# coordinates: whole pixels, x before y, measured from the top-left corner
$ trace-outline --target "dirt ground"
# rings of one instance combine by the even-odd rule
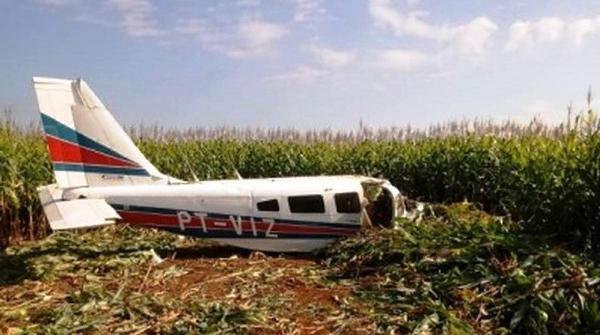
[[[126,300],[113,305],[114,297],[121,295],[133,296],[137,294],[152,297],[171,307],[150,319],[151,324],[140,328],[137,323],[128,324],[119,317],[106,320],[116,326],[96,325],[80,333],[93,333],[114,329],[137,329],[136,333],[158,333],[162,324],[183,320],[198,322],[189,315],[186,306],[196,303],[215,303],[244,312],[252,316],[250,322],[243,320],[241,329],[250,334],[369,334],[371,329],[370,323],[358,318],[350,320],[348,316],[355,313],[347,308],[352,297],[352,282],[329,279],[321,259],[311,254],[268,254],[194,241],[180,245],[158,258],[147,253],[138,261],[131,261],[134,257],[115,252],[115,258],[106,251],[98,251],[99,259],[78,250],[43,252],[35,248],[18,257],[24,257],[24,266],[28,268],[48,265],[46,257],[57,257],[42,275],[0,283],[0,310],[8,313],[1,318],[0,333],[17,333],[24,329],[45,334],[44,325],[50,323],[59,324],[67,318],[75,323],[85,323],[88,306],[102,306],[117,316],[131,303]],[[88,295],[95,296],[79,305],[73,303]],[[70,253],[81,254],[67,266]],[[48,310],[61,310],[51,317],[44,316]],[[16,257],[3,259],[14,265]]]
[[[139,284],[144,290],[158,294],[166,293],[183,300],[198,299],[213,301],[225,298],[240,306],[249,306],[258,298],[272,297],[277,300],[286,300],[285,309],[272,316],[274,323],[284,322],[295,325],[294,334],[330,334],[335,320],[331,320],[332,312],[340,308],[340,301],[347,298],[351,291],[350,287],[339,284],[327,286],[307,276],[307,272],[316,268],[319,260],[310,255],[279,255],[256,252],[250,253],[239,249],[219,246],[211,246],[200,249],[179,250],[156,268],[166,268],[174,265],[185,270],[185,274],[147,287],[143,281]],[[281,334],[277,329],[257,327],[252,333],[259,334]]]

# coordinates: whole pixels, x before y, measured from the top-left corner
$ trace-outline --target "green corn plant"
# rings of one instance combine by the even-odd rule
[[[596,253],[600,253],[599,161],[600,147],[598,118],[592,109],[590,95],[588,108],[565,126],[550,127],[535,121],[523,127],[512,123],[463,122],[436,126],[423,133],[410,127],[375,130],[363,125],[358,132],[309,131],[256,129],[252,130],[222,129],[206,133],[190,130],[167,130],[158,127],[130,129],[141,150],[162,172],[191,181],[192,171],[201,179],[235,178],[236,169],[244,178],[332,174],[362,174],[387,178],[410,198],[443,203],[459,202],[466,200],[477,203],[490,212],[509,215],[526,229],[546,234]],[[0,125],[0,212],[2,216],[2,240],[4,246],[9,238],[40,238],[48,232],[35,191],[37,186],[53,182],[43,138],[37,126],[21,127],[7,119]]]

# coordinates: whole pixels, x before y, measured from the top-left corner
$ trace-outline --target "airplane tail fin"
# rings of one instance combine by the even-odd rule
[[[165,181],[168,177],[159,172],[145,157],[84,80],[70,80],[34,77],[33,81],[48,147],[53,166],[55,178],[59,188],[67,188],[87,186],[97,186],[147,184]]]

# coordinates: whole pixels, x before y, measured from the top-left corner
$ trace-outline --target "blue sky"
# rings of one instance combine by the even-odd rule
[[[582,108],[588,85],[600,88],[600,1],[518,1],[366,0],[330,1],[308,0],[243,0],[221,1],[169,0],[8,0],[0,2],[0,108],[10,108],[19,120],[36,120],[36,107],[30,81],[34,75],[85,79],[123,124],[159,124],[171,127],[206,126],[245,126],[354,129],[360,121],[373,126],[422,126],[450,120],[485,119],[526,121],[535,115],[555,124],[565,117],[567,105],[572,99],[576,108]]]

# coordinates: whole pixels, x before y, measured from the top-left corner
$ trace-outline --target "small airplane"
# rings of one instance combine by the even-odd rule
[[[388,224],[398,215],[402,205],[400,191],[386,180],[362,176],[326,176],[219,180],[186,182],[159,172],[146,158],[87,84],[82,79],[72,80],[34,77],[33,82],[56,183],[38,188],[39,197],[52,230],[89,228],[124,222],[134,226],[154,228],[184,235],[208,239],[233,246],[249,249],[273,252],[307,252],[324,247],[339,238],[357,233],[363,225]]]

